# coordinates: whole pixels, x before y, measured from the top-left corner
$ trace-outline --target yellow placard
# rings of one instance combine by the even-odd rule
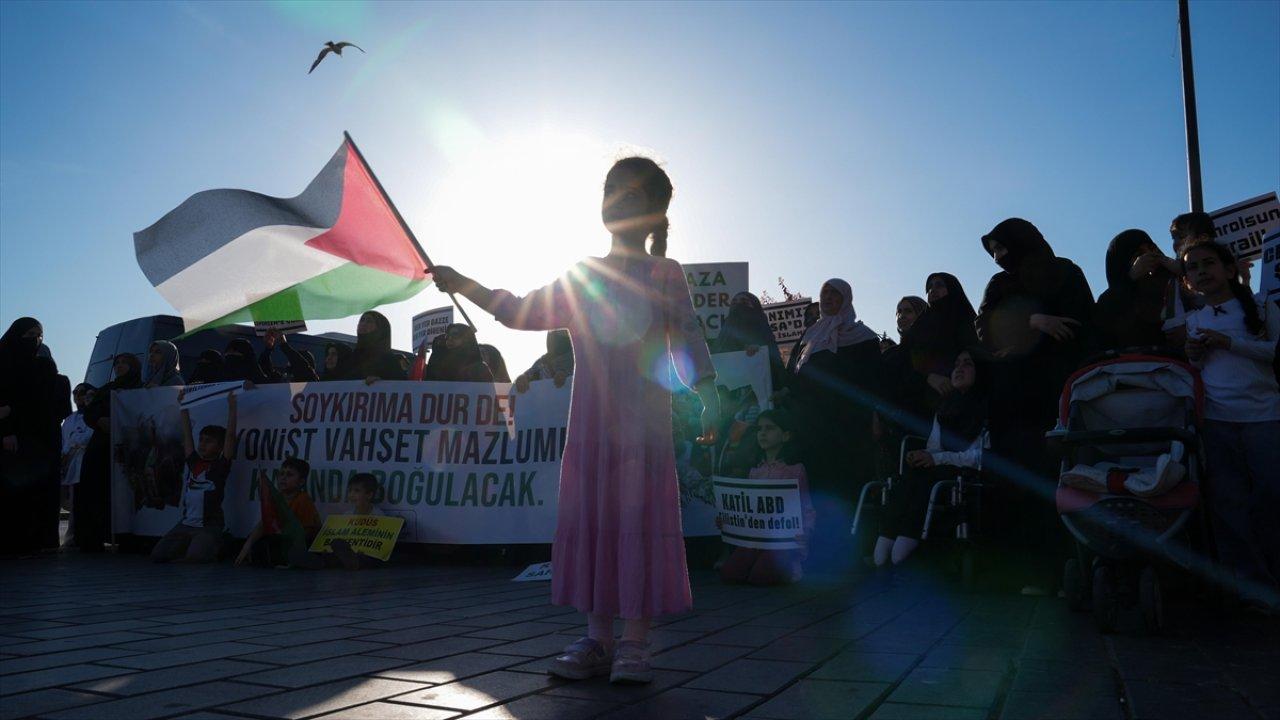
[[[404,518],[391,516],[355,515],[329,515],[310,548],[312,552],[327,553],[332,552],[331,544],[336,540],[342,540],[348,543],[354,552],[372,557],[385,561],[389,559],[404,522]]]

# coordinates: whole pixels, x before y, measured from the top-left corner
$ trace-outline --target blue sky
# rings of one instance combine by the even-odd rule
[[[975,304],[994,268],[977,239],[999,220],[1015,214],[1036,222],[1059,254],[1076,260],[1100,294],[1105,246],[1119,230],[1138,226],[1167,246],[1167,222],[1187,205],[1175,2],[736,4],[0,3],[0,322],[34,314],[65,373],[80,377],[97,330],[128,318],[170,311],[136,266],[131,237],[197,190],[230,186],[290,197],[305,186],[349,130],[431,255],[489,283],[521,292],[543,284],[581,256],[606,252],[608,240],[598,221],[598,188],[609,158],[635,146],[660,156],[675,182],[669,255],[683,261],[749,260],[753,291],[776,290],[776,276],[810,295],[831,275],[849,279],[860,316],[878,330],[892,330],[892,308],[903,294],[922,294],[925,275],[944,268],[959,276]],[[1280,2],[1192,2],[1206,205],[1213,209],[1280,187]],[[473,311],[484,337],[503,349],[515,374],[537,357],[542,337],[505,331]],[[433,289],[390,309],[398,347],[408,347],[410,315],[447,301]],[[368,51],[329,59],[309,77],[305,72],[322,42],[355,41]],[[312,324],[315,329],[354,330],[349,320]]]

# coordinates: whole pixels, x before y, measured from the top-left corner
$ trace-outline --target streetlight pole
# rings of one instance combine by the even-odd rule
[[[1182,79],[1187,151],[1187,165],[1190,208],[1192,212],[1204,212],[1198,132],[1192,53],[1188,0],[1178,0]]]

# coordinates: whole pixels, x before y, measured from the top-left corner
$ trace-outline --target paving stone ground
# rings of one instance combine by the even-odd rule
[[[227,565],[155,567],[139,556],[65,556],[0,564],[0,720],[32,717],[66,720],[256,719],[447,720],[460,717],[571,720],[579,718],[813,720],[973,720],[1189,718],[1280,718],[1280,627],[1273,621],[1221,615],[1194,604],[1172,607],[1169,632],[1159,637],[1098,634],[1089,616],[1070,613],[1063,600],[994,593],[969,594],[935,575],[817,579],[789,588],[724,587],[711,573],[694,573],[695,611],[654,623],[655,681],[648,686],[612,686],[603,679],[579,683],[555,681],[545,674],[546,661],[584,631],[583,619],[571,610],[549,605],[548,583],[513,583],[517,568],[408,565],[361,573],[239,569]]]

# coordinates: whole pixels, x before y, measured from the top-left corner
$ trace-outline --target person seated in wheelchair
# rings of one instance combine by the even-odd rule
[[[985,426],[987,418],[987,401],[973,356],[967,349],[958,355],[950,375],[951,391],[942,398],[924,449],[912,450],[905,454],[901,477],[894,484],[881,518],[879,533],[873,552],[874,563],[878,568],[892,562],[895,566],[905,561],[919,545],[932,488],[937,481],[953,479],[958,469],[979,467],[985,440]]]

